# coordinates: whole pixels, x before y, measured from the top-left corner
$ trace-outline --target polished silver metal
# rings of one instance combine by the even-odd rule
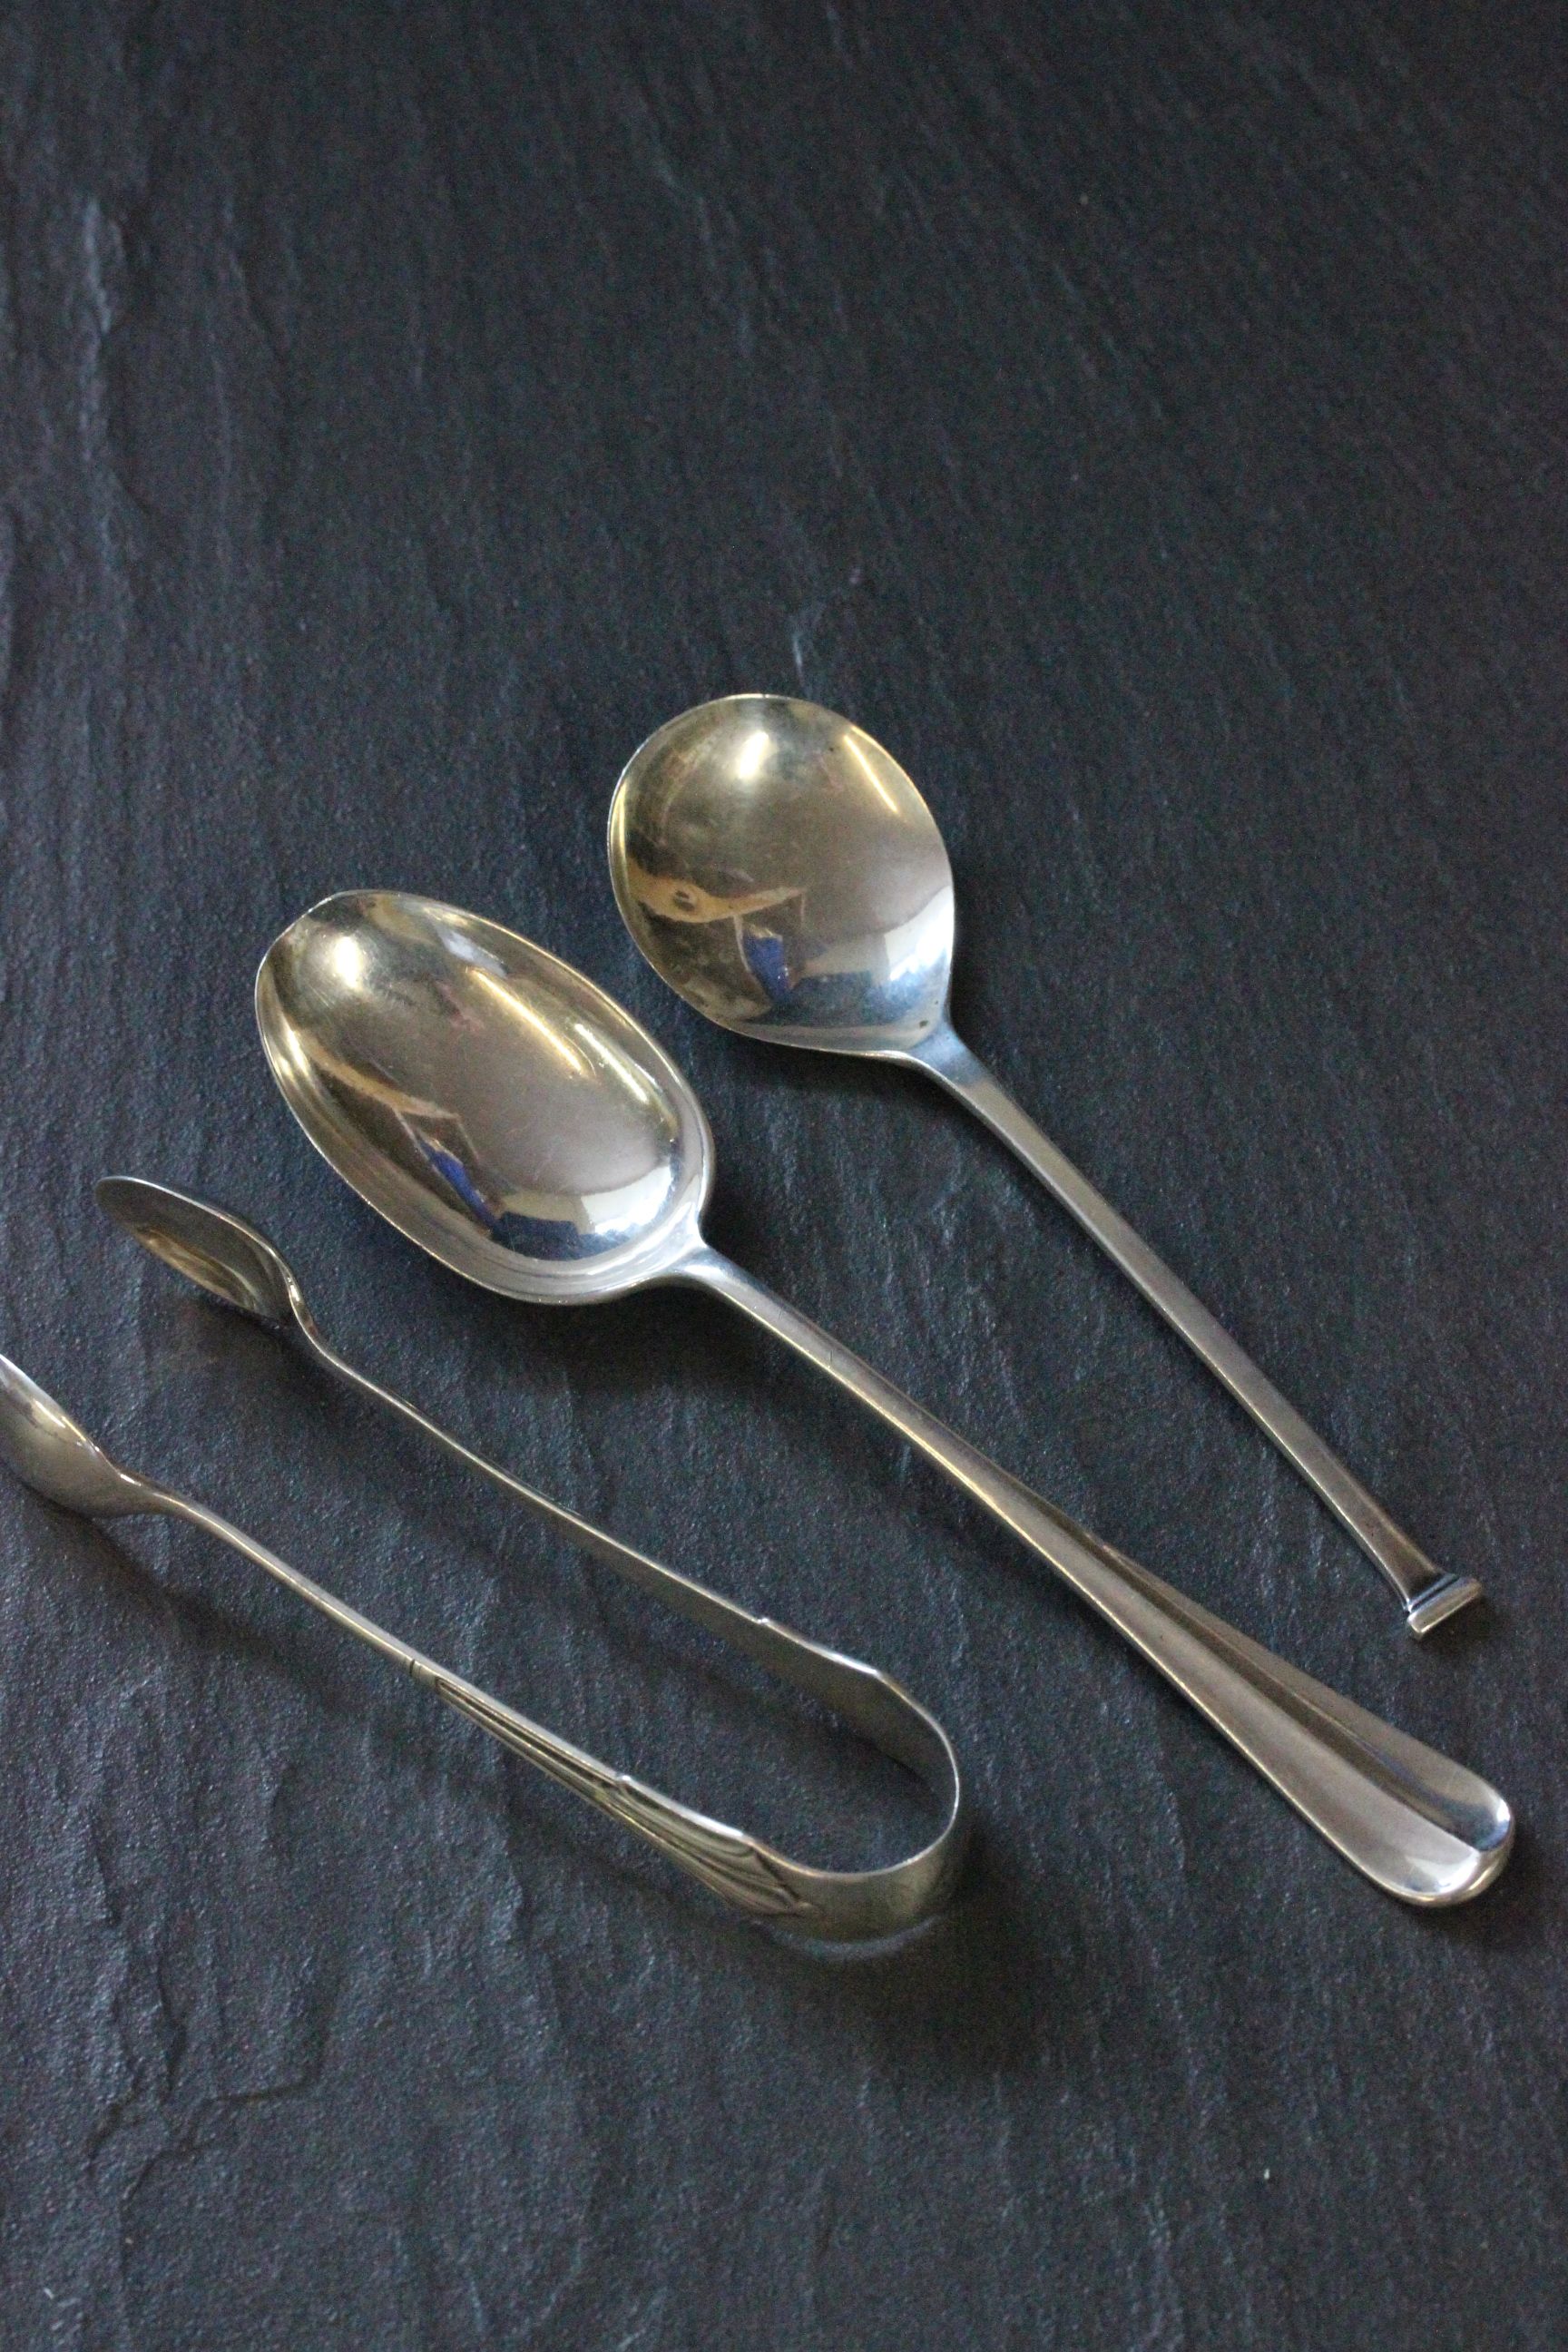
[[[1409,1631],[1421,1636],[1481,1594],[1475,1578],[1441,1570],[1424,1555],[1198,1300],[1008,1096],[952,1031],[948,1008],[955,927],[952,877],[943,842],[928,805],[897,761],[864,730],[822,708],[789,698],[744,694],[698,706],[659,729],[636,751],[616,785],[609,820],[609,866],[621,914],[648,963],[693,1007],[723,1026],[774,1042],[890,1061],[922,1069],[977,1115],[1088,1232],[1258,1423],[1382,1571],[1401,1600]]]
[[[510,930],[456,908],[405,894],[361,890],[330,898],[298,919],[269,949],[257,979],[258,1024],[278,1083],[310,1139],[358,1193],[429,1254],[490,1290],[544,1304],[604,1299],[664,1281],[710,1289],[779,1337],[910,1442],[1031,1549],[1179,1689],[1358,1868],[1389,1892],[1415,1904],[1451,1904],[1479,1894],[1501,1870],[1513,1832],[1510,1808],[1488,1784],[1297,1672],[1073,1523],[910,1400],[868,1366],[707,1244],[700,1227],[714,1166],[709,1125],[683,1074],[629,1015],[578,972]]]
[[[735,1911],[799,1935],[835,1942],[883,1937],[918,1924],[945,1901],[962,1853],[965,1806],[956,1759],[942,1727],[889,1677],[742,1609],[622,1545],[516,1482],[339,1359],[318,1334],[290,1271],[261,1234],[223,1212],[133,1179],[112,1179],[99,1189],[105,1206],[161,1256],[229,1303],[272,1324],[291,1324],[332,1370],[395,1412],[639,1586],[839,1713],[868,1738],[919,1775],[936,1797],[943,1820],[934,1841],[894,1864],[857,1872],[827,1872],[799,1864],[761,1840],[694,1811],[552,1733],[393,1635],[201,1504],[121,1468],[26,1372],[0,1356],[0,1460],[31,1488],[59,1507],[96,1518],[156,1513],[183,1518],[226,1543],[563,1787],[631,1829]]]

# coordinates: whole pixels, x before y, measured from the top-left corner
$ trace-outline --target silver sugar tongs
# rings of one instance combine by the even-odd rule
[[[859,1871],[823,1871],[795,1861],[760,1839],[695,1811],[631,1775],[617,1771],[469,1684],[375,1624],[203,1506],[121,1470],[26,1376],[0,1358],[0,1455],[23,1480],[56,1502],[95,1517],[156,1511],[184,1518],[224,1540],[336,1622],[405,1668],[416,1680],[562,1785],[637,1832],[732,1908],[804,1936],[840,1941],[884,1937],[914,1925],[942,1906],[957,1872],[966,1828],[966,1804],[957,1759],[942,1725],[890,1676],[747,1610],[645,1556],[524,1485],[343,1360],[321,1337],[291,1271],[271,1243],[241,1219],[157,1183],[111,1176],[96,1186],[98,1202],[152,1252],[210,1294],[272,1327],[297,1331],[321,1364],[392,1411],[635,1585],[833,1709],[857,1731],[920,1777],[938,1801],[941,1825],[929,1844],[893,1864]]]

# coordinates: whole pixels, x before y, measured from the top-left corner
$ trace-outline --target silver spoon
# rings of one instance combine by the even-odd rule
[[[300,918],[270,947],[257,978],[258,1024],[276,1079],[312,1143],[362,1197],[433,1256],[491,1291],[546,1304],[609,1299],[658,1282],[682,1282],[715,1292],[795,1348],[921,1451],[1050,1566],[1165,1675],[1354,1864],[1388,1891],[1416,1904],[1455,1903],[1479,1893],[1502,1868],[1513,1830],[1510,1807],[1488,1784],[1310,1680],[1067,1519],[705,1242],[699,1223],[712,1180],[712,1138],[684,1076],[638,1024],[577,971],[501,926],[418,897],[369,890],[331,897]]]
[[[737,1911],[808,1937],[837,1940],[885,1936],[921,1919],[944,1898],[959,1851],[961,1800],[955,1762],[942,1728],[900,1688],[874,1671],[740,1611],[649,1561],[637,1562],[651,1590],[835,1707],[881,1746],[920,1772],[942,1797],[948,1817],[937,1840],[921,1853],[888,1867],[850,1874],[811,1870],[744,1832],[697,1812],[561,1738],[401,1641],[201,1504],[120,1467],[25,1371],[0,1356],[0,1461],[31,1489],[66,1509],[94,1518],[155,1513],[184,1519],[226,1544],[557,1782],[628,1827]],[[293,1287],[280,1259],[268,1267],[269,1244],[234,1220],[242,1242],[228,1237],[212,1262],[219,1295],[257,1314],[277,1273]],[[398,1400],[386,1399],[408,1418],[510,1488],[514,1483],[473,1457]],[[323,1350],[318,1350],[359,1387],[384,1395]],[[543,1511],[574,1531],[578,1524],[546,1504]],[[237,1269],[236,1297],[226,1287],[225,1266]],[[678,1597],[655,1580],[684,1588]]]
[[[952,1031],[947,1008],[955,935],[952,880],[945,846],[931,814],[909,776],[869,735],[840,717],[807,702],[752,693],[697,706],[658,730],[630,759],[616,789],[609,821],[609,862],[616,895],[629,931],[651,966],[694,1008],[721,1025],[775,1042],[891,1061],[925,1071],[981,1118],[1095,1240],[1259,1424],[1378,1567],[1402,1600],[1409,1631],[1422,1636],[1481,1594],[1476,1579],[1441,1570],[1421,1552],[1209,1312],[1016,1105]]]

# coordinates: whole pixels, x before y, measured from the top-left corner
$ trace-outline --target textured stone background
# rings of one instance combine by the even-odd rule
[[[99,1219],[89,1185],[114,1166],[211,1192],[276,1234],[346,1350],[626,1536],[896,1671],[943,1714],[969,1759],[982,1825],[953,1913],[900,1952],[824,1959],[746,1929],[186,1529],[92,1529],[0,1491],[0,2336],[7,2347],[637,2347],[637,2352],[1548,2347],[1568,2332],[1563,1854],[1564,1219],[1564,110],[1555,8],[1163,5],[235,6],[18,0],[0,16],[0,1340],[137,1465],[186,1485],[432,1649],[666,1786],[843,1860],[892,1848],[911,1820],[902,1787],[233,1318],[202,1306]],[[1525,1822],[1510,1875],[1472,1913],[1424,1920],[1365,1888],[1164,1690],[934,1478],[720,1308],[677,1294],[574,1316],[509,1308],[429,1268],[329,1179],[275,1097],[251,1031],[250,973],[274,930],[333,886],[421,887],[514,922],[620,992],[692,1069],[721,1142],[717,1238],[1073,1511],[1305,1665],[1495,1777]],[[905,758],[952,842],[967,928],[959,1011],[971,1039],[1436,1554],[1484,1577],[1493,1611],[1418,1651],[1361,1557],[1134,1296],[976,1129],[915,1081],[747,1047],[699,1026],[637,961],[605,887],[601,827],[618,765],[647,729],[695,698],[762,684],[843,707]]]

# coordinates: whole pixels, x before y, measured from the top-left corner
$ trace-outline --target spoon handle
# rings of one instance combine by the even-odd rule
[[[1298,1671],[1078,1526],[917,1405],[868,1364],[706,1244],[698,1243],[673,1277],[715,1292],[789,1345],[886,1422],[1028,1546],[1174,1685],[1354,1865],[1385,1891],[1416,1905],[1459,1903],[1481,1892],[1504,1866],[1514,1829],[1510,1807],[1489,1784]]]
[[[945,1024],[904,1058],[930,1073],[1000,1139],[1114,1262],[1258,1424],[1373,1560],[1402,1600],[1409,1630],[1419,1638],[1482,1594],[1475,1578],[1442,1570],[1427,1558],[1264,1374],[1212,1314],[1018,1106]]]

